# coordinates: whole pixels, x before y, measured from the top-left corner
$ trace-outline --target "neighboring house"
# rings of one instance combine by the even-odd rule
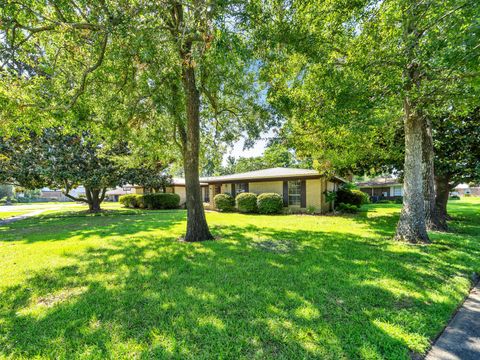
[[[41,189],[40,199],[41,198],[46,199],[54,201],[72,201],[71,199],[65,196],[61,190],[57,189],[51,189],[46,187]],[[77,197],[85,196],[85,189],[82,185],[70,191],[70,195]]]
[[[403,197],[403,184],[395,178],[377,178],[369,181],[356,183],[357,187],[363,192],[369,195],[374,202],[380,200],[384,199],[388,200],[392,200]]]
[[[127,185],[123,187],[118,187],[114,189],[110,190],[106,192],[106,198],[110,201],[118,202],[120,196],[129,194],[133,194],[136,192],[135,191],[134,187],[130,185]]]
[[[465,183],[464,183],[457,185],[450,194],[450,196],[456,195],[459,196],[476,196],[476,197],[480,196],[480,187],[471,186]]]
[[[329,179],[324,176],[320,175],[318,171],[309,169],[283,168],[271,168],[262,170],[222,176],[206,177],[200,179],[201,182],[208,185],[209,208],[214,208],[213,200],[216,195],[222,193],[228,193],[234,196],[243,192],[251,192],[258,195],[262,193],[277,193],[283,197],[284,202],[284,206],[294,209],[305,209],[310,207],[314,208],[316,212],[321,213],[330,211],[330,205],[325,198],[325,191],[332,191],[337,190],[339,184],[344,183],[344,179],[337,177]]]

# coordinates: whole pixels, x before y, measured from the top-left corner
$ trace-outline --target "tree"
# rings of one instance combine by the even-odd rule
[[[399,1],[320,2],[313,1],[292,1],[290,6],[266,8],[267,25],[261,28],[258,36],[263,39],[273,38],[268,45],[272,50],[261,49],[267,62],[264,73],[271,86],[269,100],[287,119],[287,126],[307,153],[315,154],[319,152],[328,155],[317,160],[325,167],[347,167],[362,161],[369,153],[377,155],[382,149],[377,149],[374,134],[392,132],[399,120],[403,118],[403,130],[405,142],[404,177],[405,192],[403,208],[396,232],[396,239],[412,242],[427,242],[423,180],[423,166],[433,158],[427,149],[423,155],[422,135],[429,117],[451,108],[459,112],[472,107],[478,93],[478,73],[479,35],[477,21],[480,11],[480,5],[470,1],[445,1],[439,2],[415,0]],[[328,151],[338,152],[331,163]]]
[[[435,155],[435,182],[437,191],[435,202],[440,222],[443,228],[446,229],[448,216],[447,211],[447,205],[449,194],[453,189],[457,185],[464,182],[469,183],[471,182],[476,183],[480,182],[480,111],[476,109],[468,115],[462,116],[440,116],[434,119],[433,124]]]
[[[189,1],[167,0],[161,2],[153,1],[112,3],[104,1],[60,2],[47,2],[30,7],[30,1],[9,2],[2,10],[2,24],[6,62],[3,70],[14,74],[4,78],[0,99],[3,105],[2,119],[23,119],[29,122],[41,122],[31,108],[65,113],[88,93],[97,100],[90,105],[95,109],[95,119],[117,136],[123,136],[129,131],[136,133],[137,128],[151,127],[165,139],[155,145],[169,148],[174,142],[182,159],[186,182],[187,228],[185,241],[199,241],[213,238],[206,223],[199,183],[199,161],[202,133],[213,134],[221,141],[230,141],[243,132],[258,136],[265,113],[257,102],[259,89],[254,80],[254,73],[242,29],[247,8],[242,1]],[[27,66],[31,70],[27,79],[22,73]]]
[[[80,135],[74,134],[64,134],[61,129],[55,128],[46,129],[39,135],[32,133],[28,139],[14,138],[0,140],[0,180],[19,186],[32,189],[48,186],[57,189],[62,189],[65,196],[75,201],[86,203],[89,207],[89,211],[94,212],[100,211],[107,189],[122,184],[123,178],[122,166],[113,161],[112,156],[118,151],[114,149],[109,149],[86,132]],[[85,198],[72,195],[70,191],[82,184],[85,188]]]

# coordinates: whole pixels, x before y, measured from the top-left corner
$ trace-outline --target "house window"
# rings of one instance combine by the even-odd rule
[[[301,182],[300,180],[296,180],[294,181],[288,181],[288,205],[300,206],[301,204]]]
[[[248,183],[238,183],[236,184],[235,185],[235,195],[237,195],[244,192],[248,192]]]
[[[394,196],[400,196],[404,195],[402,193],[402,189],[399,185],[399,187],[394,187]]]

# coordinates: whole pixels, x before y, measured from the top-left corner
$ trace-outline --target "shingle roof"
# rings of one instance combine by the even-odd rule
[[[207,177],[200,178],[200,182],[214,182],[229,181],[242,180],[259,179],[282,178],[288,177],[311,176],[320,175],[318,171],[314,170],[308,169],[286,168],[279,167],[275,168],[272,168],[228,175]]]

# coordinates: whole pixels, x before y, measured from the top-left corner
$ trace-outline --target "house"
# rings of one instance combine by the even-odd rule
[[[357,187],[363,192],[369,195],[374,202],[380,200],[384,199],[388,200],[392,200],[403,197],[403,185],[397,178],[380,177],[364,182],[360,182],[356,183]]]
[[[460,196],[472,196],[476,197],[480,196],[480,187],[470,186],[469,184],[463,183],[458,185],[457,185],[450,194],[450,196],[455,196],[453,195]]]
[[[243,192],[251,192],[258,195],[262,193],[277,193],[283,197],[285,206],[295,210],[305,209],[311,207],[318,213],[324,213],[330,211],[330,205],[325,199],[325,191],[334,191],[338,189],[338,185],[347,181],[339,177],[328,178],[321,175],[318,171],[309,169],[283,168],[271,168],[260,170],[223,176],[201,177],[200,182],[203,200],[207,208],[214,209],[214,198],[217,194],[226,193],[235,196]],[[184,178],[173,178],[171,186],[167,187],[166,192],[176,193],[180,195],[180,205],[184,205],[186,200],[185,183]],[[144,193],[144,189],[136,186],[134,193],[140,194]]]
[[[337,190],[339,184],[344,183],[344,179],[337,177],[328,178],[321,175],[318,171],[309,169],[283,168],[271,168],[262,170],[221,176],[205,177],[200,179],[204,193],[204,200],[208,199],[209,207],[214,208],[213,200],[216,195],[222,193],[228,193],[235,197],[238,194],[244,192],[250,192],[258,195],[262,193],[277,193],[282,196],[286,207],[292,208],[292,210],[299,209],[314,208],[316,212],[321,213],[330,211],[330,205],[325,198],[325,191],[332,191]],[[205,184],[207,185],[208,191],[208,198],[206,194]]]
[[[54,201],[72,201],[70,198],[66,197],[60,189],[51,189],[46,187],[41,189],[40,198],[47,200]],[[85,188],[82,186],[80,186],[74,189],[73,189],[69,192],[72,196],[76,197],[80,197],[85,196]]]

